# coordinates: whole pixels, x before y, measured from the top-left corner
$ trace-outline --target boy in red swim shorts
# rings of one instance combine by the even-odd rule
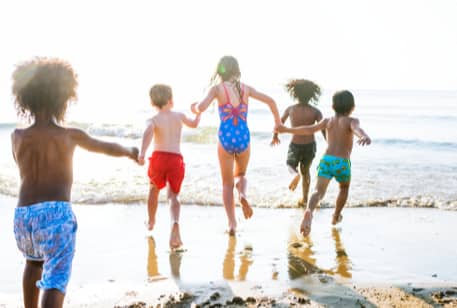
[[[177,197],[180,191],[181,184],[183,180],[185,171],[185,165],[180,150],[180,145],[182,124],[195,129],[198,125],[200,120],[200,115],[196,115],[194,119],[190,119],[183,113],[172,111],[173,103],[172,90],[168,85],[156,84],[149,91],[152,106],[158,110],[157,114],[150,119],[143,135],[142,144],[138,160],[141,165],[144,165],[146,152],[152,140],[154,140],[154,150],[149,160],[148,174],[150,181],[150,188],[148,200],[148,230],[153,230],[155,223],[155,216],[157,211],[159,191],[167,185],[167,198],[170,204],[170,208],[172,224],[170,239],[170,248],[175,249],[182,245],[179,228],[179,222],[180,204]]]

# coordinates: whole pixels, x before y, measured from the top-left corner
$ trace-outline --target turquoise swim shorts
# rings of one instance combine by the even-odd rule
[[[318,176],[324,177],[330,179],[335,176],[336,181],[341,182],[349,182],[351,178],[351,164],[350,159],[337,157],[330,155],[324,155],[320,161],[318,168]]]
[[[75,241],[77,226],[76,218],[72,210],[70,202],[58,201],[50,201],[46,202],[42,202],[28,206],[17,207],[15,210],[14,225],[14,230],[17,246],[27,260],[38,261],[43,261],[43,270],[41,280],[37,281],[36,286],[42,289],[57,289],[64,294],[70,277],[75,247]]]

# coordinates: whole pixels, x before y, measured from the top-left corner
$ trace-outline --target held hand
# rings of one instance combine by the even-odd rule
[[[144,157],[139,157],[138,159],[138,163],[141,167],[142,166],[145,164],[145,160]]]
[[[201,112],[198,111],[197,106],[198,103],[196,102],[194,103],[192,103],[191,106],[191,112],[197,115],[199,115]]]
[[[371,144],[371,140],[368,136],[364,136],[360,138],[357,142],[358,144],[362,146],[366,145],[370,145]]]
[[[276,146],[280,144],[280,140],[277,133],[274,133],[273,137],[270,143],[270,146]]]
[[[283,133],[287,132],[287,127],[281,124],[279,126],[278,124],[275,128],[275,132],[279,133]]]
[[[139,150],[137,147],[132,147],[131,150],[131,155],[129,157],[136,162],[138,162],[138,158]]]

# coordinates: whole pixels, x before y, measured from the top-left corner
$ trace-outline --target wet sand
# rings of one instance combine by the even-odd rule
[[[168,245],[170,222],[167,205],[159,206],[156,229],[151,234],[146,233],[144,225],[146,208],[139,205],[73,205],[79,224],[76,253],[73,265],[73,271],[65,302],[65,307],[126,307],[131,306],[146,307],[159,304],[184,307],[202,305],[217,307],[217,304],[237,306],[288,306],[299,305],[342,307],[406,306],[415,307],[448,306],[457,308],[457,246],[455,242],[455,225],[457,221],[457,212],[432,209],[388,208],[350,208],[344,210],[344,221],[335,229],[330,225],[332,209],[322,209],[316,212],[311,235],[304,240],[297,232],[302,213],[300,209],[254,209],[254,218],[247,222],[240,218],[237,237],[230,237],[225,233],[226,221],[224,208],[216,206],[183,206],[181,213],[181,228],[185,252],[170,252]],[[24,260],[16,248],[12,228],[15,199],[0,197],[0,245],[1,249],[0,276],[0,307],[22,307],[21,280]],[[237,208],[237,215],[241,218],[241,211]]]

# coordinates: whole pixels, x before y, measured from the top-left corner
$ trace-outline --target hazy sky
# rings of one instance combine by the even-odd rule
[[[180,98],[187,99],[186,104],[201,97],[219,58],[227,53],[236,56],[240,63],[243,80],[262,90],[279,86],[292,77],[310,78],[326,89],[342,88],[357,89],[457,89],[457,0],[414,1],[394,0],[370,1],[366,0],[266,1],[99,1],[15,1],[1,1],[0,8],[0,38],[2,48],[0,62],[0,98],[1,114],[11,114],[10,76],[16,62],[36,56],[54,56],[69,59],[80,77],[79,98],[95,106],[110,104],[116,109],[133,102],[144,102],[149,88],[155,82],[171,83]]]

